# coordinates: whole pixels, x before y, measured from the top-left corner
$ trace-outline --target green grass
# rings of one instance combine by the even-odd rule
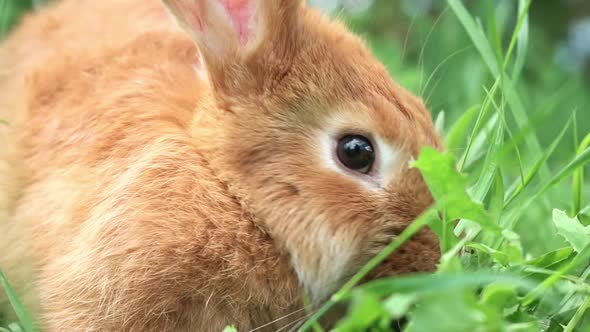
[[[558,332],[590,331],[590,183],[583,168],[590,164],[590,113],[587,102],[588,85],[583,76],[565,72],[552,64],[547,55],[551,47],[539,27],[545,25],[530,14],[531,0],[482,1],[478,3],[448,0],[445,9],[436,17],[413,18],[406,38],[392,39],[384,27],[374,27],[389,4],[380,0],[367,15],[345,18],[351,27],[363,34],[397,80],[425,98],[436,117],[437,128],[441,128],[447,149],[445,153],[424,149],[413,166],[421,171],[436,200],[436,205],[421,216],[319,308],[311,310],[299,329],[322,331],[318,320],[336,304],[348,304],[348,313],[338,324],[334,331],[396,331],[394,321],[407,316],[403,331],[539,331]],[[442,256],[436,273],[386,278],[359,285],[364,276],[423,227],[429,227],[439,236]],[[14,295],[10,297],[19,322],[0,322],[0,331],[32,331],[31,320]],[[27,5],[17,6],[12,2],[11,12],[0,11],[0,22],[13,22]],[[0,274],[6,293],[13,295],[4,277]],[[0,0],[0,8],[5,8],[12,1]]]
[[[0,269],[0,282],[1,288],[6,294],[9,300],[11,307],[15,314],[18,319],[18,322],[14,322],[6,323],[6,327],[2,327],[2,316],[0,316],[0,332],[30,332],[37,331],[33,320],[28,313],[26,309],[20,301],[17,295],[10,285],[4,273]]]

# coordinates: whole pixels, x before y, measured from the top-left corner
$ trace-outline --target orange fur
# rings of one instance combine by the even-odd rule
[[[166,1],[186,30],[179,28],[157,0],[65,0],[26,18],[0,49],[0,116],[11,123],[0,128],[0,230],[8,239],[2,243],[0,262],[46,330],[99,331],[219,331],[227,324],[235,324],[241,330],[252,329],[300,309],[305,290],[320,302],[363,265],[433,201],[419,173],[406,166],[423,145],[441,146],[423,103],[391,80],[383,66],[374,59],[362,42],[345,28],[293,0],[258,0],[254,24],[236,32],[223,25],[223,16],[208,17],[207,5],[189,14],[198,16],[200,31],[185,14],[192,4],[214,0]],[[396,169],[387,172],[387,182],[374,187],[365,186],[359,178],[325,167],[319,140],[329,128],[334,131],[370,132],[399,153]],[[438,259],[438,243],[432,233],[424,231],[375,271],[376,276],[433,269]],[[266,327],[271,331],[303,315],[298,314]]]

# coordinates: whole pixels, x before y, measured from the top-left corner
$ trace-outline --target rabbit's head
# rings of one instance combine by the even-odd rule
[[[228,189],[288,256],[301,283],[314,299],[321,300],[354,273],[432,203],[432,197],[419,172],[408,165],[423,146],[442,147],[429,114],[420,100],[394,82],[382,64],[377,61],[359,38],[352,34],[341,24],[332,21],[309,8],[299,0],[165,0],[167,7],[198,45],[204,63],[196,64],[196,74],[203,76],[211,85],[211,104],[206,112],[195,112],[193,135],[220,179],[227,184]],[[423,232],[384,263],[377,271],[381,275],[433,269],[439,257],[437,238],[428,232]]]

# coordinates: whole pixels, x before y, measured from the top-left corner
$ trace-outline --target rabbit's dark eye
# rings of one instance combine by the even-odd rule
[[[339,140],[337,148],[337,155],[340,161],[345,167],[363,173],[367,173],[370,171],[375,159],[375,155],[373,147],[369,139],[363,136],[357,135],[348,135]]]

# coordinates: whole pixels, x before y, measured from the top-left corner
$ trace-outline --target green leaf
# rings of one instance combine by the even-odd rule
[[[17,323],[12,323],[8,325],[8,329],[9,328],[11,332],[23,332],[23,330],[19,324]]]
[[[524,263],[526,265],[542,268],[546,268],[555,264],[563,261],[567,259],[571,256],[574,251],[572,247],[565,247],[547,253],[533,259],[529,260]]]
[[[494,282],[506,284],[526,290],[533,288],[535,284],[528,280],[519,276],[506,273],[496,273],[490,272],[479,271],[475,272],[451,273],[423,274],[416,274],[408,276],[390,277],[371,281],[357,288],[378,295],[383,295],[396,293],[407,294],[413,293],[418,295],[422,294],[453,291],[478,287],[486,285]]]
[[[569,243],[570,243],[575,251],[579,252],[590,243],[590,226],[583,226],[577,218],[571,218],[563,211],[555,209],[553,211],[553,222],[559,234]]]
[[[466,179],[456,171],[454,158],[448,153],[443,154],[436,150],[430,147],[425,147],[421,152],[418,159],[412,165],[420,170],[436,201],[437,208],[444,211],[445,215],[448,220],[462,219],[468,219],[473,221],[482,227],[493,232],[499,233],[500,229],[497,225],[493,223],[491,216],[484,210],[483,205],[475,202],[470,198],[466,191]]]
[[[483,304],[478,303],[474,293],[467,291],[455,291],[453,292],[445,292],[426,296],[416,305],[416,309],[409,315],[411,319],[405,331],[410,332],[436,331],[441,332],[498,332],[502,331],[503,322],[500,309]]]
[[[573,260],[559,270],[554,273],[547,278],[540,284],[536,288],[531,291],[523,298],[522,303],[524,305],[529,305],[538,298],[546,293],[546,291],[550,288],[565,275],[574,269],[583,264],[588,264],[588,261],[590,261],[590,244],[588,244],[575,256]]]
[[[22,303],[20,301],[14,290],[10,285],[6,276],[0,268],[0,284],[2,285],[10,303],[15,313],[18,318],[21,325],[25,332],[33,332],[38,331],[32,319]]]
[[[492,305],[499,308],[506,308],[517,304],[517,294],[516,290],[514,286],[500,283],[492,283],[484,288],[481,297],[481,303]]]
[[[497,262],[503,266],[508,266],[510,262],[510,260],[508,254],[490,247],[484,244],[471,242],[472,243],[468,243],[464,246],[475,249],[486,254],[490,256]]]
[[[416,302],[417,298],[416,294],[393,294],[386,299],[383,303],[384,308],[392,319],[398,319],[404,316],[408,311],[412,305]]]
[[[528,313],[522,310],[518,310],[507,317],[508,320],[515,323],[511,324],[506,327],[506,332],[538,332],[543,330],[539,326],[538,319],[532,316]]]
[[[524,262],[524,255],[522,245],[520,240],[520,236],[516,233],[509,230],[503,230],[502,233],[503,237],[507,240],[503,245],[502,250],[504,252],[508,255],[509,261],[513,264],[518,264]]]
[[[333,331],[336,332],[353,332],[367,329],[382,317],[386,316],[387,313],[381,304],[381,302],[378,297],[373,294],[361,291],[358,291],[353,293],[351,306],[348,315],[336,325]]]
[[[224,332],[238,332],[238,331],[234,326],[230,325],[231,326],[226,326],[223,331]]]

